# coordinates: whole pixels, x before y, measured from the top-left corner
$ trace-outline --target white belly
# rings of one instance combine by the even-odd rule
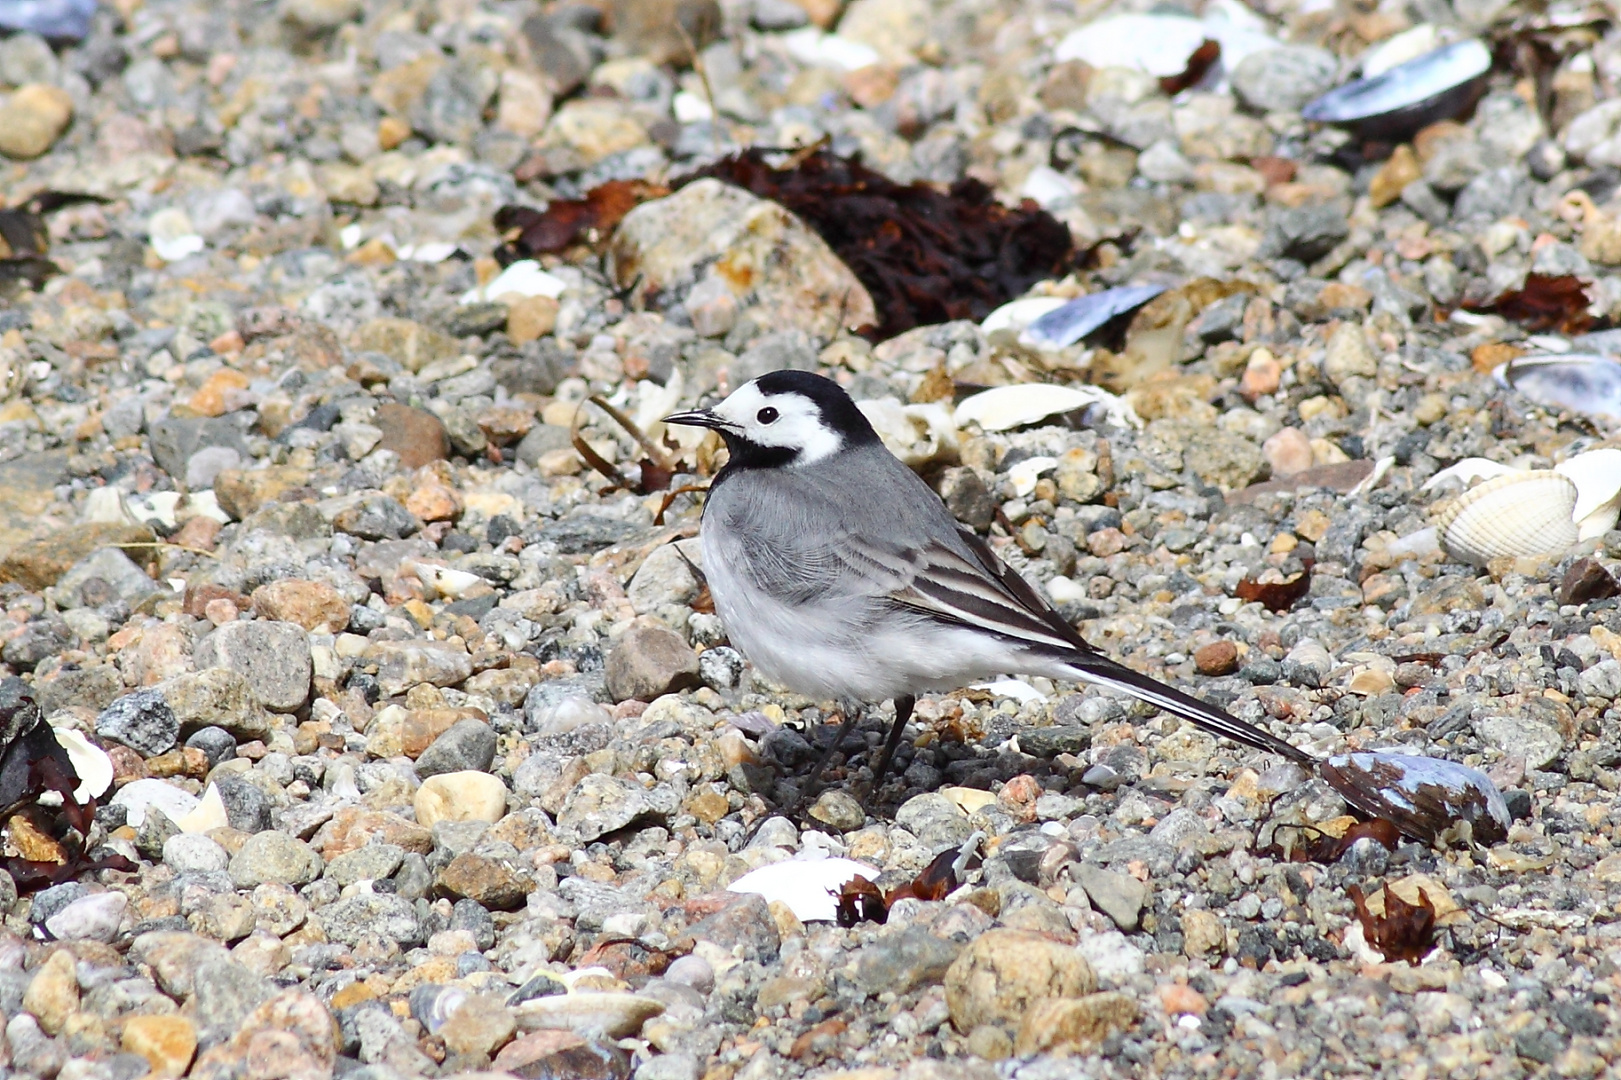
[[[760,591],[704,544],[704,573],[731,642],[765,678],[809,697],[852,704],[882,702],[902,695],[949,690],[998,674],[1037,671],[1050,666],[985,634],[909,616],[877,599],[863,598],[790,606]]]

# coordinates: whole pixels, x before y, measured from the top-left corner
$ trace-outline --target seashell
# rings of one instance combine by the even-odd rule
[[[463,597],[471,590],[486,582],[479,575],[466,571],[446,567],[435,564],[411,561],[409,568],[422,583],[435,591],[442,597],[453,600]],[[402,570],[408,568],[402,564]]]
[[[1471,105],[1483,90],[1491,65],[1491,53],[1479,40],[1470,39],[1444,47],[1399,64],[1371,77],[1363,78],[1329,91],[1303,108],[1300,115],[1308,121],[1355,126],[1363,138],[1396,141],[1430,123],[1455,116]]]
[[[567,1030],[587,1038],[619,1039],[637,1036],[646,1020],[661,1014],[665,1008],[664,1003],[636,994],[588,991],[543,997],[522,1002],[515,1010],[520,1028],[527,1030]]]
[[[64,748],[81,783],[74,793],[74,800],[82,804],[93,798],[98,798],[111,788],[114,778],[114,768],[108,755],[80,732],[67,728],[57,728],[54,732],[55,739]]]
[[[726,888],[730,892],[759,894],[769,903],[780,900],[803,922],[817,921],[834,922],[837,917],[837,895],[844,885],[857,877],[876,882],[881,871],[866,864],[843,858],[793,859],[766,865],[743,875]]]
[[[1008,475],[1016,496],[1021,498],[1030,495],[1041,475],[1057,466],[1059,459],[1049,456],[1034,456],[1020,461],[1009,470]]]
[[[566,282],[544,270],[536,260],[519,260],[510,264],[499,274],[484,285],[467,291],[458,299],[461,306],[493,300],[511,304],[517,300],[539,296],[555,299],[561,296],[567,286]],[[419,261],[440,261],[422,258],[419,250]]]
[[[1318,766],[1321,776],[1351,804],[1366,813],[1391,820],[1404,834],[1434,845],[1458,837],[1484,846],[1505,840],[1512,819],[1500,790],[1485,773],[1450,761],[1424,756],[1374,752],[1360,752],[1329,757]]]
[[[1453,465],[1439,471],[1422,485],[1421,490],[1428,491],[1439,488],[1451,481],[1457,481],[1465,486],[1506,475],[1515,474],[1524,470],[1483,458],[1471,457],[1460,460]]]
[[[202,251],[206,245],[204,238],[196,233],[189,218],[184,211],[178,208],[166,208],[153,214],[148,223],[149,241],[154,251],[166,262],[175,262]]]
[[[229,822],[228,813],[217,785],[210,783],[194,809],[186,815],[172,819],[182,832],[190,834],[205,834],[216,828],[227,826]]]
[[[1603,534],[1613,528],[1621,517],[1621,449],[1605,448],[1577,454],[1553,470],[1569,478],[1577,487],[1577,500],[1572,515],[1577,525],[1579,540],[1586,540]]]
[[[413,988],[408,996],[411,1016],[418,1021],[429,1034],[437,1034],[454,1013],[471,998],[463,988],[433,984],[426,984]]]
[[[1577,502],[1577,486],[1568,478],[1548,469],[1514,473],[1483,482],[1442,506],[1436,524],[1443,549],[1460,560],[1480,567],[1497,557],[1526,557],[1561,553],[1577,543],[1580,535],[1572,515]]]
[[[1028,348],[1050,350],[1067,348],[1098,330],[1110,321],[1133,311],[1165,291],[1167,286],[1154,284],[1108,289],[1072,300],[1034,320],[1019,336],[1019,343]]]
[[[1197,19],[1177,13],[1118,14],[1098,19],[1068,34],[1058,45],[1055,56],[1060,61],[1081,60],[1095,67],[1130,67],[1157,77],[1179,76],[1187,69],[1190,57],[1207,39],[1217,41],[1221,47],[1220,59],[1199,85],[1217,90],[1225,80],[1225,72],[1233,70],[1249,54],[1279,47],[1280,42],[1259,28],[1259,20],[1249,26],[1234,19],[1212,15]]]
[[[1540,405],[1584,414],[1621,418],[1621,362],[1608,356],[1589,353],[1568,353],[1556,355],[1537,355],[1521,357],[1498,367],[1494,373],[1498,381]]]
[[[1426,55],[1449,43],[1443,39],[1441,29],[1435,23],[1422,23],[1369,46],[1358,58],[1357,69],[1364,80],[1374,78],[1402,64]]]
[[[1585,353],[1595,353],[1612,357],[1621,355],[1621,329],[1611,329],[1584,333],[1571,338],[1568,343],[1570,348],[1549,350],[1563,354],[1579,355]]]
[[[994,310],[981,321],[980,328],[992,344],[1005,347],[1016,343],[1019,335],[1032,323],[1069,302],[1060,297],[1028,297],[1009,302]]]
[[[987,432],[1000,432],[1034,424],[1062,414],[1095,408],[1102,410],[1109,423],[1123,427],[1141,427],[1141,421],[1124,400],[1099,388],[1087,386],[1058,386],[1043,384],[1017,384],[993,388],[967,398],[957,408],[953,419],[960,429],[974,423]]]
[[[933,403],[903,405],[891,398],[860,400],[856,405],[867,418],[887,448],[898,458],[909,466],[917,468],[942,459],[955,459],[958,449],[957,431],[950,412],[943,404]]]

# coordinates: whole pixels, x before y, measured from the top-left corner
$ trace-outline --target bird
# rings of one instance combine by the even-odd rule
[[[729,457],[708,488],[699,531],[703,574],[730,642],[769,680],[813,699],[834,702],[843,714],[842,727],[813,770],[803,801],[818,782],[829,756],[869,705],[893,700],[896,713],[874,769],[873,791],[883,782],[919,694],[948,691],[997,675],[1018,674],[1092,683],[1124,692],[1211,732],[1313,769],[1314,756],[1181,690],[1127,667],[1089,644],[1052,604],[998,556],[986,540],[956,520],[937,493],[886,448],[865,415],[838,382],[813,372],[789,369],[766,373],[740,386],[715,406],[668,415],[663,422],[711,429],[724,441]]]

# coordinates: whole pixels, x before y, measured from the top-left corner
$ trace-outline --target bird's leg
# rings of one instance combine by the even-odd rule
[[[772,817],[781,816],[793,821],[818,790],[821,775],[832,755],[859,721],[864,711],[859,707],[842,707],[843,717],[840,727],[830,743],[820,754],[808,776],[804,788],[789,807],[763,816],[746,832],[744,840],[746,846],[765,821]]]
[[[907,724],[915,707],[916,699],[914,695],[904,695],[894,699],[895,717],[875,768],[871,797],[875,797],[889,769]]]
[[[863,715],[863,710],[859,707],[843,707],[844,717],[836,735],[820,755],[807,778],[806,785],[788,816],[798,812],[819,790],[821,776],[831,757]]]

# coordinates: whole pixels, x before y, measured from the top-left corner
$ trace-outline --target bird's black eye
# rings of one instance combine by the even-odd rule
[[[779,416],[778,410],[772,407],[764,407],[757,414],[757,419],[760,424],[770,424],[776,421]]]

